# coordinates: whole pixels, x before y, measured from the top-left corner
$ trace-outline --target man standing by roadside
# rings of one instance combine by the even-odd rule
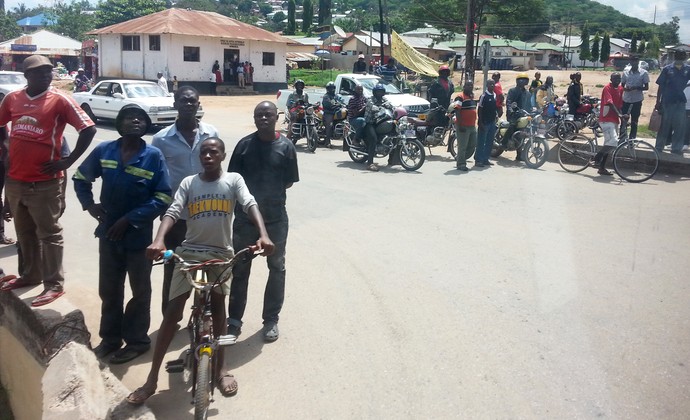
[[[430,102],[434,98],[436,98],[440,106],[447,110],[451,102],[451,97],[454,92],[454,87],[452,81],[449,79],[450,75],[450,69],[446,64],[439,67],[438,72],[439,76],[435,82],[429,87],[427,94],[427,98]]]
[[[671,153],[682,155],[682,149],[684,141],[685,123],[685,107],[686,99],[684,93],[684,89],[690,79],[690,65],[684,64],[687,54],[683,51],[674,51],[674,62],[664,67],[656,81],[659,86],[655,108],[662,116],[661,128],[657,134],[655,147],[658,151],[662,152],[666,144],[671,143]]]
[[[238,62],[236,69],[238,83],[238,87],[243,88],[245,87],[245,85],[244,66],[242,62]]]
[[[630,68],[626,68],[623,73],[621,84],[624,88],[623,97],[623,104],[622,113],[631,115],[630,124],[630,130],[629,139],[636,139],[638,122],[644,97],[644,91],[648,90],[649,86],[649,76],[646,70],[639,67],[639,56],[631,56]]]
[[[9,169],[6,181],[6,191],[23,257],[23,270],[20,278],[5,283],[1,290],[10,290],[44,283],[44,289],[40,295],[31,302],[32,306],[40,306],[48,304],[64,294],[64,277],[62,264],[64,247],[62,229],[58,221],[62,211],[61,194],[65,171],[86,151],[96,132],[94,124],[72,98],[51,87],[53,65],[46,56],[34,55],[25,59],[23,64],[28,86],[24,89],[9,93],[0,106],[0,141],[4,142],[8,137],[4,126],[9,122],[13,123],[9,138]],[[66,159],[60,156],[64,129],[67,122],[80,133],[74,150]]]
[[[494,88],[494,92],[496,96],[496,105],[498,109],[498,117],[500,118],[503,114],[503,109],[505,98],[500,81],[501,76],[500,72],[494,72],[492,75],[492,79],[495,83]]]
[[[99,278],[98,287],[101,300],[101,315],[99,332],[102,342],[93,350],[96,356],[101,359],[115,351],[109,362],[115,364],[127,363],[150,349],[148,331],[150,324],[151,282],[151,260],[146,258],[146,247],[151,244],[154,219],[163,213],[172,201],[167,168],[162,154],[157,148],[147,145],[142,137],[150,126],[146,112],[136,105],[130,104],[120,109],[114,124],[121,137],[117,140],[100,143],[81,164],[73,177],[75,191],[82,206],[98,223],[95,234],[99,239]],[[97,178],[103,178],[99,203],[95,203],[92,187]],[[132,297],[125,306],[125,279],[128,275]],[[121,349],[124,340],[126,346]]]
[[[456,98],[454,107],[456,115],[456,131],[458,146],[458,150],[456,158],[456,168],[461,171],[468,172],[466,161],[474,153],[477,142],[477,130],[476,126],[477,112],[477,106],[473,94],[473,84],[470,82],[465,82],[462,93]]]
[[[599,123],[604,136],[604,144],[601,150],[597,153],[593,159],[593,166],[599,167],[598,172],[600,175],[611,176],[612,174],[605,167],[608,156],[611,150],[618,145],[618,127],[620,123],[620,118],[628,118],[628,114],[624,115],[621,111],[623,104],[623,87],[620,86],[621,80],[621,75],[617,72],[610,75],[610,83],[605,86],[602,91],[601,102],[601,113],[599,119]]]
[[[169,92],[167,81],[164,77],[162,72],[158,72],[157,75],[157,84],[163,89],[166,94],[166,95],[170,93]]]
[[[197,120],[196,115],[200,104],[198,91],[190,86],[181,86],[174,96],[174,106],[178,113],[178,118],[174,124],[163,129],[153,136],[152,145],[161,150],[166,161],[169,173],[173,197],[184,177],[195,175],[203,171],[199,158],[200,146],[203,141],[211,137],[218,137],[218,130],[211,125]],[[165,244],[168,249],[176,249],[183,241],[187,232],[186,224],[187,214],[184,210],[165,236]],[[175,264],[164,264],[164,276],[162,292],[162,313],[165,314]]]
[[[285,256],[288,233],[288,215],[286,209],[286,190],[299,180],[296,152],[293,143],[275,130],[278,119],[278,110],[272,102],[265,101],[258,104],[254,111],[254,119],[257,131],[241,139],[235,148],[228,167],[228,172],[237,172],[243,177],[250,192],[255,198],[263,217],[267,233],[275,245],[274,253],[266,258],[269,273],[264,295],[263,310],[263,339],[271,343],[279,338],[278,321],[284,300],[286,271],[285,266]],[[241,332],[242,321],[247,301],[248,284],[252,261],[234,265],[229,303],[228,318],[228,334],[239,336]],[[238,207],[235,212],[233,247],[239,249],[259,239],[259,230]]]
[[[531,103],[532,107],[537,107],[538,105],[537,106],[536,96],[538,91],[542,85],[542,82],[540,78],[542,74],[538,71],[536,71],[534,76],[534,80],[531,82],[529,90],[531,97]]]
[[[480,97],[478,103],[478,128],[477,145],[475,155],[475,166],[484,167],[493,165],[489,160],[490,153],[492,148],[496,127],[496,120],[498,116],[498,111],[497,100],[495,92],[495,82],[492,80],[488,80],[486,90]]]

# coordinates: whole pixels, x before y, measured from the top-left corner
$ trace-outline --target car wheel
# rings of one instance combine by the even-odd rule
[[[97,118],[93,113],[89,105],[86,104],[82,104],[81,107],[84,111],[94,123],[97,123]]]

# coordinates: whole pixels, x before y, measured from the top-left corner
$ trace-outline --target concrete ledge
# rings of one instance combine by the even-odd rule
[[[90,335],[84,321],[83,314],[64,297],[47,306],[34,309],[28,305],[42,287],[32,289],[20,289],[19,293],[28,296],[24,299],[14,291],[0,293],[0,379],[7,392],[11,408],[17,419],[124,419],[154,419],[153,415],[146,406],[133,407],[123,401],[129,391],[110,372],[107,367],[102,370],[99,362],[90,349]]]

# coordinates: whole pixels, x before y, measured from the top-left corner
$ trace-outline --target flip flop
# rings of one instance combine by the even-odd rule
[[[46,305],[51,303],[66,293],[64,291],[60,291],[48,290],[34,299],[31,303],[31,307],[38,307]]]
[[[2,277],[0,277],[0,284],[16,279],[18,277],[15,275],[6,275],[3,273],[2,272]]]
[[[134,405],[140,405],[144,404],[146,400],[154,394],[155,394],[155,388],[152,392],[143,388],[145,387],[140,387],[133,392],[125,399],[127,403]]]
[[[17,278],[4,282],[0,288],[1,291],[8,291],[20,288],[28,287],[33,286],[40,284],[41,283],[29,283],[21,278]]]
[[[16,242],[13,238],[9,238],[4,236],[0,238],[0,244],[6,245],[10,245],[15,243]]]
[[[232,374],[226,373],[218,379],[217,383],[217,387],[223,396],[227,397],[232,396],[236,394],[238,390],[238,386],[237,382]],[[230,383],[224,382],[225,378],[230,378]]]

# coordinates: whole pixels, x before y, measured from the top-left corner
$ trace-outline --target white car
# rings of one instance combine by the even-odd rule
[[[22,72],[6,71],[0,71],[0,101],[10,92],[22,89],[26,86],[27,82]]]
[[[173,105],[174,101],[172,94],[168,94],[154,82],[139,80],[104,80],[97,83],[90,91],[73,93],[73,97],[94,122],[100,119],[114,120],[122,107],[129,104],[135,104],[146,112],[152,125],[164,125],[174,123],[178,114]],[[204,113],[200,106],[196,117],[201,118]]]

